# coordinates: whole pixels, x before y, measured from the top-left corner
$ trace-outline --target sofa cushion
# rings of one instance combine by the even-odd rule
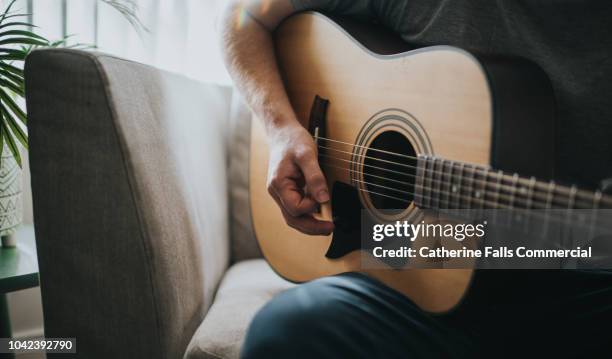
[[[275,295],[293,286],[293,284],[279,277],[263,259],[255,259],[237,263],[229,269],[222,281],[214,302],[203,322],[197,330],[189,345],[185,355],[185,359],[237,358],[249,323],[259,309]]]
[[[229,182],[231,211],[230,215],[231,245],[231,258],[233,262],[262,257],[258,244],[255,239],[250,208],[249,190],[250,144],[251,120],[252,116],[248,107],[242,99],[238,91],[233,91],[230,116],[229,161],[228,178]]]

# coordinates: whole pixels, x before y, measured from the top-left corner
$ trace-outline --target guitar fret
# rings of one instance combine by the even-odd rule
[[[535,189],[536,179],[535,177],[531,177],[529,183],[527,187],[527,191],[526,208],[528,211],[532,208],[534,191]],[[528,232],[531,224],[531,216],[527,215],[525,221],[525,230]]]
[[[472,178],[473,192],[473,198],[475,202],[473,207],[477,207],[478,203],[480,199],[480,191],[478,186],[479,182],[477,170],[476,166],[472,168],[473,174]]]
[[[473,201],[474,183],[474,181],[475,173],[472,166],[466,166],[467,170],[468,169],[472,168],[470,172],[468,172],[469,176],[469,183],[468,194],[467,198],[468,202],[467,208],[470,209],[474,206],[472,205]]]
[[[583,190],[581,190],[574,186],[572,186],[576,188],[572,191],[572,187],[568,187],[557,185],[554,190],[554,197],[561,196],[571,196],[573,191],[575,200],[573,204],[577,204],[579,198],[582,198],[582,202],[590,202],[594,193]],[[549,184],[537,183],[535,188],[540,188],[544,191],[548,191],[549,187],[548,188]]]
[[[450,191],[448,173],[446,170],[446,165],[448,161],[447,161],[443,159],[441,163],[442,168],[442,172],[441,176],[443,181],[442,186],[443,186],[442,191],[442,195],[446,195],[446,200],[443,201],[443,207],[445,208],[449,208],[450,196]]]
[[[534,190],[535,185],[536,181],[535,177],[531,177],[530,180],[530,182],[527,188],[528,188],[528,190],[526,202],[526,209],[531,209],[532,205]]]
[[[438,168],[439,159],[435,158],[434,157],[433,167],[434,171],[435,191],[434,197],[436,202],[435,207],[436,208],[440,208],[440,200],[441,198],[440,193],[441,181],[440,176],[439,176],[441,172]]]
[[[433,205],[432,200],[432,188],[433,184],[432,179],[434,173],[432,167],[431,168],[432,163],[432,159],[430,157],[426,157],[425,164],[425,172],[427,175],[428,186],[427,187],[427,208],[432,208],[431,206]]]
[[[546,203],[546,209],[548,209],[552,208],[552,201],[555,190],[556,184],[554,181],[550,181],[548,187]]]
[[[603,196],[601,192],[600,191],[596,191],[593,197],[593,205],[592,207],[594,210],[598,210],[600,205],[601,200]]]
[[[601,219],[597,220],[597,213],[590,217],[575,210],[581,209],[605,207],[612,203],[611,198],[600,192],[589,192],[579,189],[575,186],[561,186],[552,181],[546,183],[538,181],[535,177],[521,177],[516,173],[510,176],[500,171],[494,171],[487,167],[446,160],[432,156],[420,155],[417,161],[414,200],[416,206],[436,210],[456,209],[477,210],[476,216],[482,216],[484,209],[509,209],[507,218],[501,220],[496,210],[492,215],[493,221],[508,221],[508,225],[520,224],[527,232],[535,223],[534,218],[543,218],[543,222],[535,229],[544,231],[544,236],[552,227],[551,221],[565,225],[579,220],[591,234],[601,227]],[[552,209],[564,209],[567,211],[560,217]],[[558,242],[562,248],[574,244]],[[545,209],[542,217],[534,210]],[[563,242],[572,238],[558,238]]]
[[[512,209],[515,207],[515,198],[517,190],[517,183],[519,178],[518,174],[515,173],[512,178],[512,183],[510,191],[511,192],[510,197],[509,207]]]
[[[430,157],[427,162],[427,166],[428,182],[428,208],[433,208],[433,183],[434,185],[433,178],[434,174],[435,174],[433,166],[433,159],[434,158]]]
[[[537,181],[533,183],[531,178],[524,178],[517,175],[519,174],[510,175],[502,173],[500,183],[500,204],[503,197],[503,190],[510,196],[514,191],[513,206],[519,206],[519,199],[527,199],[529,194],[528,190],[533,185],[533,192],[531,204],[534,207],[537,203],[544,207],[545,198],[549,188],[549,183]],[[575,195],[575,204],[589,202],[592,200],[593,193],[583,190],[577,189]],[[553,199],[557,198],[557,196],[570,195],[571,193],[571,187],[557,186],[555,189],[555,195]],[[604,196],[601,201],[610,201]],[[535,201],[539,198],[541,199],[539,202]]]
[[[449,190],[449,208],[457,208],[455,203],[456,201],[456,192],[457,188],[455,182],[454,184],[455,177],[454,170],[455,166],[455,162],[449,161],[449,186],[448,184]]]
[[[446,161],[442,158],[440,161],[441,170],[440,171],[441,184],[440,182],[440,199],[441,205],[440,203],[440,208],[446,208],[448,207],[448,203],[444,198],[445,195],[448,196],[448,191],[446,187],[448,182],[445,179],[446,173],[445,169],[445,165]]]
[[[573,209],[575,201],[577,190],[576,186],[572,186],[570,192],[570,194],[568,200],[568,209]]]
[[[555,190],[556,184],[555,182],[551,180],[548,184],[546,193],[547,192],[545,205],[545,209],[543,229],[543,236],[547,236],[550,223],[550,211],[552,208],[552,201]]]
[[[601,225],[596,213],[590,217],[574,210],[605,207],[612,203],[611,198],[600,192],[589,192],[580,190],[575,186],[567,187],[558,185],[553,181],[543,183],[533,177],[523,178],[516,174],[509,176],[500,171],[494,171],[487,167],[451,161],[431,156],[420,155],[417,161],[414,200],[416,206],[436,210],[456,209],[477,210],[476,216],[482,216],[484,209],[509,209],[507,218],[501,219],[496,210],[492,215],[495,222],[501,220],[515,227],[518,223],[528,232],[533,225],[535,217],[543,218],[543,223],[537,226],[537,232],[544,231],[544,236],[552,227],[552,221],[565,225],[577,220],[581,221],[587,231],[593,234]],[[566,242],[572,238],[560,238],[559,245],[563,248],[574,244]],[[558,208],[567,210],[560,218],[553,210]],[[533,212],[542,208],[546,210],[542,217]]]
[[[451,209],[452,207],[452,197],[451,197],[453,193],[452,190],[452,171],[453,165],[452,161],[444,161],[443,163],[443,172],[446,173],[446,177],[445,186],[446,187],[445,192],[447,200],[445,204],[447,209]],[[444,169],[447,168],[446,172]]]
[[[425,169],[427,162],[426,158],[420,155],[417,159],[416,180],[416,184],[414,190],[414,202],[417,207],[422,207],[424,204],[424,193],[425,189],[424,185],[425,175]]]
[[[439,176],[439,206],[442,210],[446,207],[446,203],[444,199],[444,196],[446,192],[445,189],[445,183],[444,174],[445,176],[444,166],[445,160],[440,158],[439,163],[439,168],[438,172]]]
[[[566,215],[565,227],[568,228],[571,226],[573,212],[577,190],[577,186],[571,186],[570,193],[568,197],[568,205]],[[573,242],[573,237],[568,235],[566,236],[561,236],[560,240],[562,244],[561,243],[562,248],[570,248],[574,247]]]
[[[500,208],[500,202],[499,202],[501,186],[501,182],[503,177],[503,173],[502,171],[498,171],[497,174],[497,179],[496,181],[494,194],[495,196],[495,200],[494,205],[495,203],[495,208]]]
[[[601,192],[600,191],[596,191],[593,197],[593,204],[592,206],[594,210],[591,216],[591,222],[589,228],[589,238],[586,240],[590,240],[594,237],[595,233],[595,224],[597,221],[598,216],[598,212],[602,197],[603,197]]]
[[[456,193],[457,203],[456,208],[460,209],[461,207],[461,190],[463,177],[464,171],[464,163],[460,162],[458,166],[459,168],[458,178],[458,182],[456,188]]]
[[[448,197],[449,201],[448,204],[448,208],[455,208],[455,193],[456,187],[454,183],[454,167],[455,165],[453,161],[448,161],[448,167],[449,165],[447,177],[448,175],[449,179],[447,187],[448,185]]]
[[[485,208],[487,189],[486,189],[488,182],[488,177],[490,169],[486,168],[483,171],[483,179],[481,182],[481,196],[480,209],[484,209]]]

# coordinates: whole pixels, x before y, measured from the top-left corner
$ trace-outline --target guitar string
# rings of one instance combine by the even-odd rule
[[[485,201],[493,206],[503,206],[504,209],[515,209],[514,204],[521,204],[525,205],[538,203],[533,201],[522,201],[518,198],[513,198],[512,196],[499,193],[494,194],[497,200],[503,195],[506,199],[511,198],[507,201],[512,205],[505,205],[497,201],[486,200],[486,194],[483,195],[483,199],[476,197],[471,197],[460,193],[441,189],[437,190],[431,186],[422,185],[422,184],[402,182],[403,183],[412,186],[420,188],[423,190],[435,191],[439,194],[447,195],[448,200],[443,199],[440,195],[437,200],[433,195],[418,194],[415,192],[406,191],[401,189],[381,185],[356,179],[352,179],[353,181],[394,191],[400,193],[416,196],[420,196],[427,199],[431,204],[431,201],[443,201],[451,205],[451,196],[458,199],[462,199],[466,202],[477,201]],[[345,167],[335,166],[325,162],[323,165],[367,176],[373,176],[368,173],[353,170]],[[543,207],[532,209],[556,209],[553,207],[548,207],[540,203],[539,204]],[[406,200],[391,196],[391,198],[405,202],[408,202]],[[561,208],[555,208],[558,209],[565,209],[565,207]],[[374,176],[375,177],[384,178],[379,176]],[[527,206],[523,209],[529,209]]]
[[[419,158],[414,156],[407,155],[379,149],[349,143],[324,137],[316,137],[315,140],[321,140],[339,143],[352,147],[356,147],[402,157],[417,161],[418,162]],[[417,169],[417,167],[409,165],[386,160],[360,154],[354,154],[350,152],[337,149],[317,144],[318,147],[357,156],[358,157],[368,158],[410,168]],[[473,168],[475,175],[477,170],[481,171],[486,177],[488,173],[496,174],[500,172],[496,171],[490,171],[484,167],[475,165],[465,164],[465,166]],[[588,201],[593,194],[579,189],[574,195],[586,197]],[[444,175],[444,172],[438,171],[434,169],[428,170],[431,173],[438,173]],[[474,179],[477,181],[482,181],[487,183],[487,186],[493,186],[495,185],[484,180]],[[510,176],[507,174],[502,174],[500,181],[503,181],[503,176]],[[556,190],[563,188],[565,186],[556,186]],[[535,194],[541,196],[539,197],[547,196],[546,194]],[[547,186],[547,184],[541,184],[540,187]],[[568,191],[572,192],[571,187]],[[502,184],[501,184],[503,186],[507,186]]]
[[[325,146],[319,145],[319,147],[351,155],[358,157],[367,158],[413,169],[418,170],[418,167],[386,160],[375,157],[367,156],[368,155],[355,154],[348,152]],[[501,183],[497,185],[485,180],[480,179],[473,177],[475,178],[470,179],[471,182],[484,183],[486,187],[492,188],[497,191],[503,188],[505,189],[509,188],[511,189],[514,187],[502,184]],[[412,174],[396,171],[381,167],[370,165],[364,163],[363,166],[375,168],[381,170],[412,177],[417,178],[417,176]],[[453,175],[441,171],[437,171],[434,169],[430,169],[422,168],[425,172],[448,177]],[[320,154],[321,157],[336,159],[354,164],[362,164],[359,162],[345,159],[338,157],[334,157],[324,154]],[[432,178],[431,181],[439,182],[446,185],[452,185],[452,181],[446,181],[442,179],[438,179]],[[547,197],[547,194],[533,193],[531,194],[533,195],[542,197],[543,196]],[[378,178],[385,179],[382,176]]]
[[[318,145],[319,149],[320,148],[331,150],[337,152],[348,154],[348,155],[371,159],[391,164],[408,168],[415,169],[417,168],[417,166],[401,163],[387,160],[375,157],[359,154],[355,154],[351,152],[337,149],[321,145]]]
[[[363,158],[367,158],[413,169],[417,169],[419,167],[386,160],[375,157],[359,154],[354,154],[350,152],[337,149],[321,145],[318,145],[318,147]],[[501,171],[491,171],[484,167],[465,164],[474,169],[473,174],[476,175],[478,170],[482,176],[486,178],[491,174],[496,175]],[[473,178],[473,181],[484,183],[489,187],[497,188],[495,186],[500,186],[512,188],[513,187],[502,183],[502,177],[510,175],[505,174],[501,174],[501,178],[498,174],[498,178],[501,184],[494,184],[482,179]],[[431,169],[424,169],[426,172],[434,174],[439,174],[442,176],[452,176],[454,175],[434,169],[435,167]],[[588,193],[587,191],[576,191],[577,196],[587,197],[586,200],[590,200],[594,193]],[[388,169],[380,167],[373,167],[378,169],[390,171],[395,173],[402,174],[401,172],[388,170]],[[547,194],[541,193],[535,193],[535,195],[546,198]],[[563,189],[564,186],[556,186],[555,190]],[[550,184],[539,184],[540,187],[548,186]],[[571,187],[567,189],[571,194]],[[330,156],[325,157],[336,158]],[[444,162],[441,163],[444,167]],[[453,168],[451,166],[451,173]],[[525,180],[527,179],[523,178],[521,179]]]
[[[514,188],[506,185],[501,185],[499,187],[493,187],[488,182],[474,178],[465,178],[466,182],[470,180],[472,187],[476,183],[485,184],[486,187],[494,188],[498,197],[510,198],[511,202],[518,201],[523,201],[528,203],[533,202],[538,203],[545,208],[548,203],[566,206],[566,203],[557,201],[554,198],[549,201],[546,194],[541,194],[531,191],[531,197],[540,197],[540,199],[532,198],[530,199],[518,197],[516,194],[506,194],[502,193],[497,189],[506,188]],[[361,163],[337,157],[330,156],[323,154],[318,156],[346,162],[352,164],[358,164],[365,167],[369,167],[417,179],[417,175],[413,174],[396,171],[381,167]],[[445,181],[440,179],[433,178],[426,180],[429,182],[439,183],[440,185],[453,186],[451,182]],[[579,199],[574,202],[588,202],[588,206],[592,208],[593,200],[591,199],[587,199],[583,200]],[[368,172],[351,170],[347,168],[342,168],[358,174],[363,174],[369,176]],[[450,195],[454,193],[440,189],[436,192],[444,193]],[[428,173],[436,173],[432,170],[426,169],[422,169]],[[386,177],[378,176],[378,178],[387,179]],[[482,188],[483,192],[487,192],[485,188]],[[540,200],[545,196],[547,200]],[[444,174],[444,173],[438,171],[437,173]],[[477,191],[477,188],[472,189]]]
[[[333,165],[328,162],[321,162],[321,161],[318,163],[325,165],[325,166],[344,170],[349,170],[347,171],[359,174],[362,173],[370,177],[377,178],[387,181],[398,183],[404,185],[410,186],[414,183],[402,181],[385,177],[372,174],[368,173],[361,172],[344,167],[337,166]]]
[[[418,160],[418,157],[403,154],[384,150],[369,147],[360,145],[353,144],[346,142],[328,138],[324,137],[316,136],[318,137],[314,137],[315,142],[318,140],[323,140],[342,144],[347,145],[352,147],[356,147],[363,148],[368,150],[372,150],[377,152],[384,153],[397,156],[411,159],[416,160]]]
[[[418,157],[411,156],[403,154],[393,152],[354,144],[324,137],[317,136],[315,139],[333,142],[343,144],[354,148],[355,147],[363,148],[377,152],[384,153],[396,156],[410,159],[418,161]],[[473,177],[469,180],[473,183],[475,181],[482,181],[484,180],[475,179],[476,171],[480,169],[484,173],[485,179],[488,174],[488,169],[477,166],[467,164],[464,166],[473,168]],[[565,190],[570,192],[571,195],[573,195],[574,199],[579,196],[588,197],[593,196],[593,194],[578,190],[573,186],[570,188]],[[594,196],[593,198],[598,200],[595,203],[595,200],[591,201],[590,198],[587,201],[591,202],[591,206],[603,202],[608,202],[612,203],[612,200],[602,196],[601,192],[596,192]],[[556,186],[552,180],[549,184],[554,185],[553,190],[558,191],[559,189],[563,189],[563,186]],[[389,196],[374,192],[365,190],[358,188],[361,191],[384,196],[385,197],[389,197]],[[429,169],[425,168],[424,170],[430,173],[434,173],[439,172],[434,169]],[[548,193],[545,208],[548,208],[552,202],[548,198]],[[502,174],[500,180],[501,182],[506,175]],[[431,180],[444,183],[442,181],[434,179],[429,179]],[[395,198],[395,199],[400,201],[407,202],[407,201],[401,199]],[[487,186],[491,185],[484,181]],[[533,196],[533,191],[531,191],[531,195]],[[476,199],[482,202],[484,200]],[[331,150],[337,150],[336,148]],[[508,186],[501,184],[506,187]],[[360,156],[365,156],[364,154]],[[545,184],[541,186],[546,186]],[[386,169],[380,168],[384,170]],[[451,169],[452,172],[452,166]],[[472,198],[469,199],[472,200]]]
[[[521,208],[515,207],[505,206],[502,208],[494,208],[497,209],[506,209],[515,212],[522,212],[527,217],[543,218],[548,221],[563,222],[567,222],[568,216],[567,214],[562,214],[558,215],[554,214],[552,215],[548,212],[543,214],[538,212],[533,212],[526,208]],[[412,203],[414,202],[381,193],[360,188],[355,188],[356,190],[372,194],[389,198],[408,204]],[[609,223],[604,218],[601,225],[602,219],[599,219],[597,215],[595,215],[595,219],[591,218],[589,225],[592,229],[596,224],[598,228],[610,227],[609,230],[612,230]],[[482,203],[492,203],[494,207],[497,203],[481,199],[473,199]],[[442,211],[447,210],[459,209],[461,208],[437,208]],[[480,210],[481,211],[489,208],[484,208],[468,209],[472,211]],[[450,202],[450,199],[447,201],[440,199],[435,202],[447,202],[447,206]],[[407,192],[414,196],[414,193]],[[425,198],[427,196],[421,196]]]

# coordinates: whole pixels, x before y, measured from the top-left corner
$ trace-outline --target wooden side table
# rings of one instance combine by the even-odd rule
[[[23,225],[15,232],[15,237],[17,245],[15,248],[4,248],[0,247],[0,338],[11,338],[12,334],[6,294],[12,292],[38,286],[39,282],[38,265],[34,229],[32,225]],[[0,358],[12,358],[13,356],[9,354],[0,354]]]

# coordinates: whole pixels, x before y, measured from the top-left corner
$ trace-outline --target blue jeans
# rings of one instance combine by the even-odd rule
[[[242,358],[470,358],[531,357],[592,358],[612,356],[612,272],[506,270],[480,270],[475,273],[472,288],[459,307],[449,313],[436,315],[423,312],[410,300],[379,282],[362,274],[348,273],[309,282],[280,294],[258,312],[251,324],[242,351]]]

